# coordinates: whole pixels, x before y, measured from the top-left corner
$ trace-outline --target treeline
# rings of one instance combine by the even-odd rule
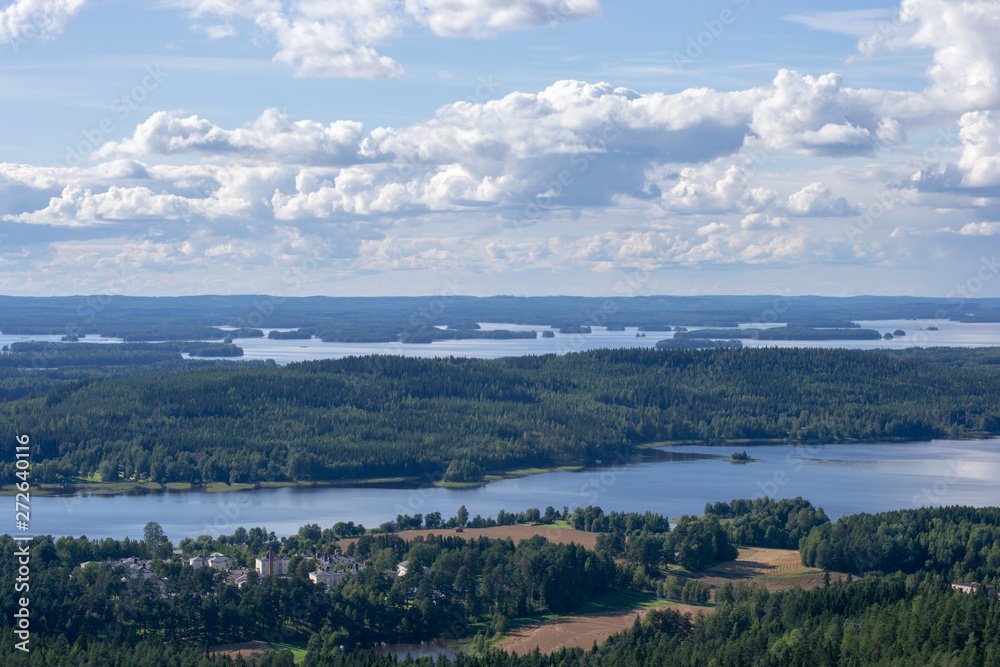
[[[133,366],[157,364],[182,360],[182,353],[203,357],[233,357],[242,356],[244,350],[230,343],[185,342],[149,343],[77,343],[20,341],[10,344],[0,357],[0,367],[30,369],[43,369],[85,366]]]
[[[15,342],[10,345],[9,352],[0,355],[0,367],[32,369],[41,368],[58,368],[78,366],[147,365],[165,362],[178,361],[182,358],[177,344],[116,343],[63,343]]]
[[[189,358],[149,363],[97,365],[68,365],[56,368],[44,366],[20,367],[14,368],[0,365],[0,402],[32,397],[40,397],[68,385],[80,388],[85,383],[97,380],[140,376],[165,375],[198,369],[215,368],[223,365],[232,366],[234,362],[225,358]],[[247,368],[252,367],[264,368],[277,366],[273,360],[241,360],[240,365]],[[119,360],[112,357],[105,361],[112,362]],[[44,363],[44,359],[39,359],[36,363]]]
[[[666,665],[716,665],[720,667],[894,664],[992,666],[1000,664],[1000,604],[984,596],[955,594],[939,576],[921,575],[870,578],[803,591],[800,587],[770,594],[763,586],[743,582],[728,586],[726,599],[707,615],[693,618],[670,608],[651,611],[641,623],[638,618],[631,629],[616,634],[594,649],[564,648],[547,655],[535,653],[521,657],[489,649],[478,655],[460,655],[454,660],[440,659],[437,667],[659,667]],[[322,633],[310,640],[305,667],[427,667],[430,663],[413,659],[398,660],[377,655],[340,654]]]
[[[689,571],[702,571],[718,563],[733,560],[737,557],[737,547],[724,527],[715,518],[701,519],[684,515],[670,532],[658,533],[647,530],[627,532],[615,530],[599,534],[596,546],[598,553],[608,553],[614,557],[623,559],[628,562],[623,568],[623,578],[638,590],[656,587],[662,566],[677,564]]]
[[[684,339],[686,338],[671,338],[660,340],[655,344],[655,348],[659,350],[688,349],[741,349],[743,345],[742,341],[738,340]]]
[[[830,524],[830,520],[821,508],[817,509],[808,501],[801,498],[776,500],[766,497],[750,500],[737,498],[729,503],[718,502],[705,504],[705,516],[732,520],[727,522],[727,528],[733,539],[738,545],[785,549],[798,549],[801,540],[807,536],[814,527]]]
[[[837,329],[860,328],[860,323],[839,319],[811,319],[809,320],[801,320],[788,322],[786,326],[792,328],[818,328]]]
[[[646,531],[652,533],[664,533],[670,530],[668,517],[649,511],[643,513],[633,512],[619,512],[613,511],[606,514],[600,507],[589,506],[585,508],[577,507],[567,519],[568,523],[577,530],[600,533],[629,533]]]
[[[801,327],[788,326],[763,329],[754,328],[736,329],[702,329],[675,333],[674,338],[680,340],[686,339],[761,340],[785,340],[804,341],[827,340],[874,340],[881,339],[882,335],[875,330],[855,328],[842,328],[838,329]]]
[[[200,370],[157,377],[132,377],[63,385],[45,395],[0,402],[0,424],[7,432],[32,434],[34,462],[62,461],[83,472],[93,472],[108,460],[127,477],[163,482],[254,482],[264,480],[330,480],[399,476],[439,480],[453,460],[467,461],[488,473],[531,466],[544,467],[630,458],[635,445],[666,440],[717,442],[733,439],[774,439],[833,442],[968,436],[1000,432],[1000,376],[991,370],[947,366],[868,351],[773,348],[705,351],[601,350],[578,354],[497,359],[415,359],[392,356],[358,357],[269,367]],[[12,464],[0,462],[0,476]]]
[[[309,639],[304,665],[348,667],[373,665],[431,667],[427,659],[399,661],[375,652],[353,650],[378,643],[476,635],[470,653],[435,663],[442,667],[563,667],[693,665],[950,664],[984,666],[1000,665],[1000,599],[983,589],[970,596],[951,589],[950,584],[975,574],[981,582],[997,581],[997,564],[990,564],[1000,523],[1000,508],[951,507],[844,517],[836,524],[815,525],[805,542],[820,534],[836,549],[836,527],[843,525],[852,544],[905,530],[932,547],[929,558],[906,559],[859,579],[770,593],[758,582],[725,582],[715,590],[713,610],[702,616],[688,616],[669,608],[651,611],[643,621],[588,651],[576,648],[518,657],[485,647],[487,635],[503,634],[513,619],[532,614],[571,612],[615,586],[631,587],[643,567],[627,560],[616,566],[612,547],[605,544],[595,551],[550,543],[540,536],[519,542],[436,535],[407,542],[394,534],[367,534],[351,545],[350,552],[368,564],[354,577],[346,576],[330,590],[307,580],[316,562],[295,558],[286,577],[253,577],[242,589],[227,582],[225,575],[208,568],[194,569],[180,564],[155,524],[148,525],[143,541],[40,537],[30,542],[32,654],[16,651],[11,623],[19,603],[15,585],[18,544],[7,535],[0,538],[0,665],[230,665],[203,656],[207,645],[253,639],[283,642]],[[811,504],[797,499],[786,504],[740,500],[712,505],[712,516],[702,520],[683,518],[671,532],[652,533],[663,522],[656,513],[605,513],[597,508],[578,508],[563,518],[600,526],[603,520],[628,533],[624,555],[674,534],[686,539],[724,530],[717,516],[741,517],[814,515]],[[232,535],[183,542],[186,555],[195,547],[239,554],[242,562],[268,548],[291,554],[306,548],[328,554],[339,534],[355,530],[353,523],[322,529],[313,523],[279,542],[263,528],[239,529]],[[153,554],[156,579],[129,578],[124,571],[96,562],[80,568],[80,561]],[[669,575],[657,588],[696,603],[707,601],[707,585],[692,579],[681,589]],[[292,667],[289,651],[262,656],[258,664]],[[983,562],[975,570],[947,565],[947,552],[961,563]],[[408,561],[404,576],[389,576],[401,561]],[[601,532],[600,542],[619,539],[614,532]],[[884,542],[885,553],[901,555]],[[917,544],[899,540],[908,549]]]
[[[406,343],[430,343],[435,341],[446,340],[487,339],[494,340],[536,339],[538,334],[534,331],[486,330],[474,329],[445,329],[430,328],[415,332],[402,332],[399,337],[399,342]]]
[[[78,297],[0,297],[0,330],[7,334],[47,334],[70,335],[105,333],[131,340],[202,340],[214,324],[245,328],[306,328],[331,340],[350,342],[396,341],[403,332],[413,334],[438,326],[460,326],[478,322],[498,322],[536,326],[680,326],[735,327],[735,322],[799,322],[805,320],[868,320],[913,319],[937,322],[948,319],[976,322],[1000,322],[1000,299],[947,299],[892,297],[857,297],[845,298],[761,296],[647,296],[609,299],[601,297],[526,297],[498,296],[483,298],[448,295],[417,297],[314,297],[296,298],[260,295],[173,297],[137,297],[99,295]]]
[[[96,333],[103,337],[118,338],[128,342],[169,341],[223,340],[231,336],[230,332],[210,326],[168,324],[158,324],[160,325],[142,326],[131,325],[99,327]]]
[[[398,660],[377,652],[341,651],[342,634],[334,627],[323,628],[309,639],[304,667],[534,667],[660,667],[664,665],[716,665],[720,667],[864,664],[954,665],[990,667],[1000,664],[1000,605],[985,596],[954,593],[938,575],[898,575],[871,577],[805,591],[799,588],[771,593],[761,586],[743,582],[727,587],[725,598],[710,614],[693,618],[670,608],[654,610],[630,629],[613,635],[594,649],[564,648],[547,655],[535,652],[521,657],[476,644],[477,651],[431,662],[428,658]],[[13,649],[14,635],[8,631],[0,638],[0,665],[54,664],[153,665],[212,667],[249,665],[244,659],[200,658],[201,649],[192,642],[164,642],[153,639],[131,640],[125,632],[115,642],[98,635],[72,645],[61,637],[39,637],[30,657]],[[260,656],[255,665],[290,667],[294,664],[289,651]]]
[[[352,550],[369,564],[353,576],[346,576],[333,588],[311,583],[307,575],[317,568],[315,561],[294,558],[287,577],[259,577],[254,573],[241,589],[228,582],[227,575],[206,567],[194,569],[176,559],[151,561],[156,577],[127,577],[124,569],[96,562],[81,567],[76,546],[44,537],[30,542],[31,632],[36,643],[84,648],[93,642],[135,644],[152,641],[200,646],[259,638],[286,641],[307,637],[327,627],[340,645],[367,647],[382,641],[411,641],[449,634],[456,638],[466,635],[471,624],[483,621],[504,628],[508,619],[527,615],[570,612],[618,584],[618,571],[612,558],[574,545],[557,545],[538,537],[514,543],[484,538],[468,541],[456,536],[419,538],[407,543],[395,535],[379,535]],[[4,567],[0,574],[0,629],[5,641],[14,634],[10,625],[19,602],[14,583],[18,568]],[[7,563],[16,563],[16,543],[8,535],[0,538],[0,553]],[[134,551],[135,543],[105,550],[109,557],[120,557]],[[409,561],[405,576],[394,576],[397,563]]]
[[[268,332],[267,338],[273,340],[308,340],[312,338],[312,334],[307,332],[297,330],[291,331],[282,331],[272,330]]]
[[[956,506],[893,511],[876,514],[860,514],[842,517],[834,524],[819,525],[811,530],[800,546],[803,564],[830,570],[853,572],[879,571],[912,573],[920,571],[933,572],[947,575],[954,581],[994,581],[1000,564],[1000,507],[982,508]]]

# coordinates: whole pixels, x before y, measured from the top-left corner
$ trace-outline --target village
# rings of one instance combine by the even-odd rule
[[[227,574],[227,582],[240,588],[247,584],[258,584],[263,576],[288,576],[290,563],[297,559],[301,562],[315,561],[315,570],[308,573],[308,577],[311,582],[333,588],[346,576],[355,578],[366,565],[337,549],[331,554],[301,553],[289,555],[274,555],[272,551],[255,559],[254,568],[240,567],[236,559],[231,556],[217,552],[207,555],[196,555],[181,562],[194,569],[209,568]],[[134,556],[99,563],[112,568],[120,567],[126,570],[122,580],[131,579],[147,580],[156,576],[151,559],[141,559]],[[401,562],[391,574],[395,576],[405,576],[408,562]],[[162,593],[166,594],[168,578],[163,577],[156,579]],[[183,557],[181,549],[173,549],[173,556]],[[79,567],[84,568],[93,562],[82,562]]]

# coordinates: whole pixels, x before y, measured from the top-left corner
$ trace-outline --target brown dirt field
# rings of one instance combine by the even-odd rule
[[[222,654],[233,659],[238,656],[245,657],[258,653],[273,651],[272,648],[263,643],[254,641],[235,644],[223,645],[218,645],[209,647],[208,652],[213,655],[216,654]]]
[[[816,568],[805,567],[801,562],[798,550],[788,550],[751,547],[739,549],[737,560],[721,564],[709,569],[709,572],[735,577],[784,576],[791,576],[815,572]]]
[[[680,574],[681,579],[695,579],[717,588],[727,581],[752,579],[758,582],[771,592],[789,589],[797,585],[807,590],[823,584],[823,574],[820,570],[802,565],[798,551],[752,547],[739,549],[738,559],[717,565],[702,574]],[[830,572],[831,583],[846,580],[846,574]]]
[[[564,647],[574,646],[589,650],[595,641],[599,644],[613,634],[629,628],[633,625],[636,615],[643,619],[651,608],[569,616],[554,620],[522,627],[508,632],[509,638],[496,645],[500,649],[520,655],[525,655],[533,651],[536,647],[543,653],[547,654]],[[670,605],[682,613],[693,614],[703,614],[709,612],[710,608],[679,604]]]
[[[482,536],[494,539],[505,539],[509,537],[516,543],[523,539],[528,539],[536,535],[541,535],[551,542],[562,544],[576,543],[590,550],[594,549],[596,545],[597,534],[588,532],[545,526],[512,525],[486,528],[467,528],[461,533],[457,533],[450,529],[427,529],[402,531],[396,534],[406,541],[412,541],[415,537],[433,534],[441,536],[458,536],[467,539],[477,539]],[[351,538],[338,541],[340,547],[345,550],[350,543],[356,542],[357,538]]]

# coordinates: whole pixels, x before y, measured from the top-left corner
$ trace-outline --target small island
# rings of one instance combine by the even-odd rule
[[[299,330],[285,331],[272,330],[268,332],[267,338],[271,340],[308,340],[312,338],[312,334],[313,333]]]
[[[750,457],[745,450],[742,452],[736,452],[732,453],[728,461],[734,463],[746,463],[761,460]]]

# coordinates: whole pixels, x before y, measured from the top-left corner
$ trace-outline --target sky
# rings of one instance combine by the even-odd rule
[[[713,0],[698,3],[577,0],[17,0],[0,4],[0,291],[10,295],[129,294],[418,295],[869,294],[963,298],[1000,296],[1000,39],[1000,1],[904,0],[899,5],[857,1]]]

